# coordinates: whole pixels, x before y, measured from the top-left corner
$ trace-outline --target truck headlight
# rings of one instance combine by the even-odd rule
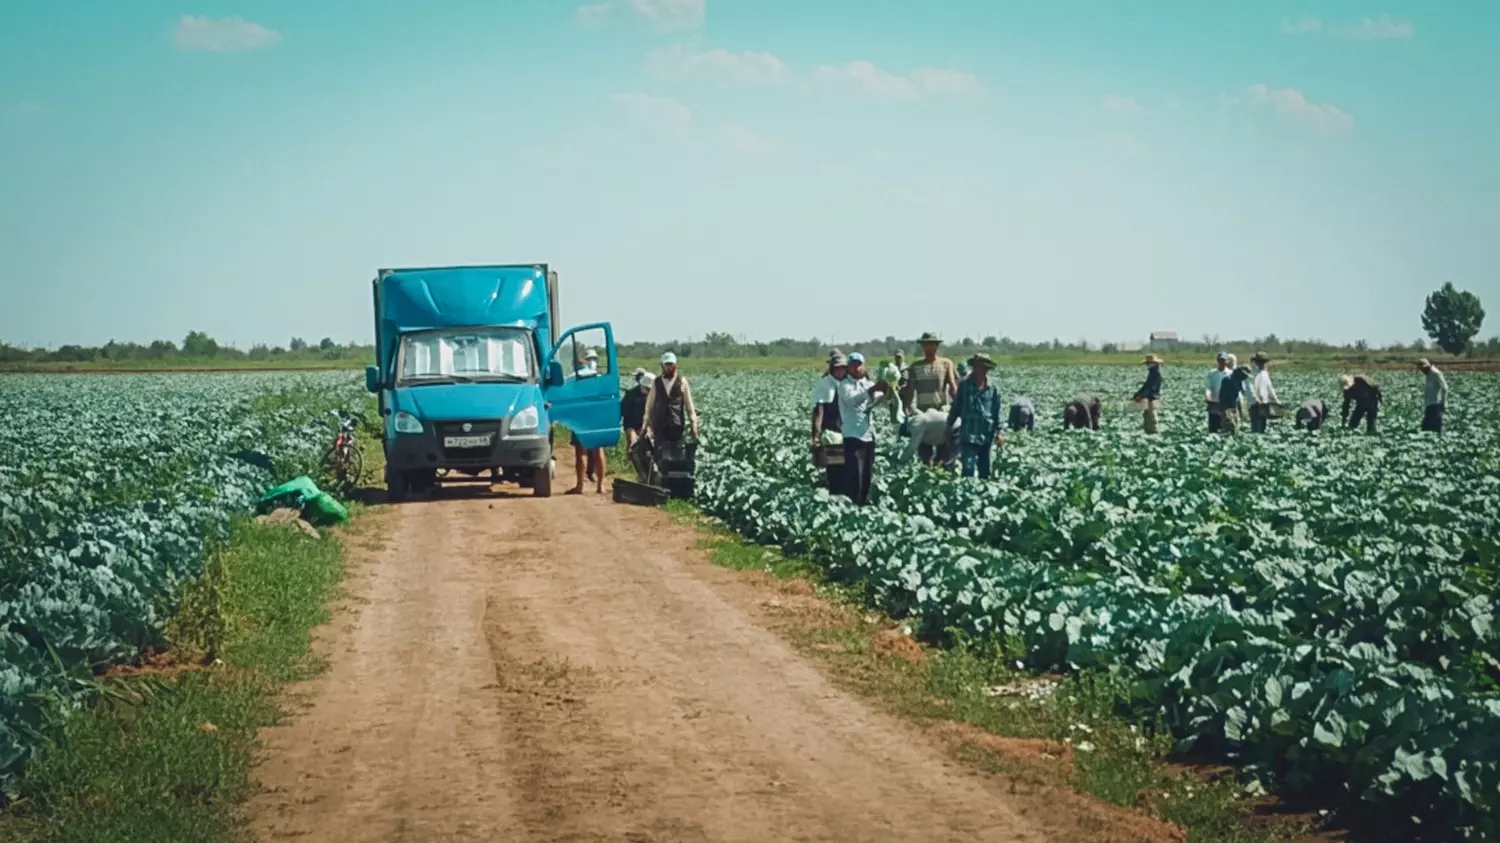
[[[423,425],[416,417],[405,411],[397,412],[394,419],[394,427],[397,433],[406,434],[419,434],[423,432]]]
[[[539,413],[537,407],[533,405],[522,410],[512,417],[509,430],[514,433],[534,432],[540,427]]]

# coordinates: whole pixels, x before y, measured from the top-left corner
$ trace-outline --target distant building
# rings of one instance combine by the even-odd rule
[[[1174,331],[1155,331],[1150,334],[1149,340],[1149,344],[1152,350],[1169,350],[1175,347],[1178,342],[1178,334]]]

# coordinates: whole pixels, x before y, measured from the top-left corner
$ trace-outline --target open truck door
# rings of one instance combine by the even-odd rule
[[[544,394],[551,422],[568,427],[584,448],[612,447],[619,442],[621,433],[620,397],[621,387],[616,346],[610,323],[596,323],[575,327],[562,334],[549,355],[545,369]]]

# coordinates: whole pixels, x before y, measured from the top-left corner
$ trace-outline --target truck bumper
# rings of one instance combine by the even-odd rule
[[[485,469],[498,467],[512,470],[536,468],[547,465],[552,456],[548,433],[502,436],[496,432],[489,446],[476,448],[456,448],[444,447],[442,430],[429,429],[420,434],[399,434],[387,439],[385,450],[388,466],[397,471],[444,469]]]

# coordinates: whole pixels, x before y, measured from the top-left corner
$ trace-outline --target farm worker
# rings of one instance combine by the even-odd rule
[[[646,425],[642,435],[658,444],[682,442],[685,433],[690,431],[695,440],[699,434],[699,422],[689,383],[679,372],[675,353],[668,351],[661,356],[661,375],[655,379],[653,386],[648,395],[644,416]]]
[[[868,504],[874,466],[875,446],[872,412],[875,407],[892,396],[893,390],[887,381],[871,381],[866,375],[864,356],[857,352],[849,355],[847,375],[838,385],[839,410],[843,427],[843,442],[845,457],[844,494],[860,506]]]
[[[938,447],[950,439],[955,430],[948,425],[948,415],[944,410],[933,409],[914,414],[906,419],[904,435],[910,437],[901,456],[901,462],[908,463],[917,458],[919,451],[924,447],[931,449]]]
[[[923,352],[923,360],[909,367],[906,383],[901,393],[901,402],[907,417],[917,412],[936,409],[946,411],[957,393],[959,376],[952,360],[938,355],[941,340],[935,332],[925,332],[918,340]],[[936,461],[946,463],[951,459],[948,443],[935,447],[924,445],[918,449],[924,463],[930,465]]]
[[[1148,434],[1158,433],[1158,416],[1160,405],[1162,378],[1160,370],[1162,359],[1153,354],[1146,357],[1144,362],[1148,367],[1147,378],[1142,386],[1133,397],[1131,401],[1144,403],[1143,424],[1144,431]]]
[[[1221,432],[1228,434],[1234,434],[1242,423],[1243,413],[1242,404],[1244,386],[1251,379],[1251,372],[1248,366],[1237,366],[1225,377],[1221,385],[1219,400],[1219,409],[1223,418]]]
[[[1024,429],[1033,433],[1035,429],[1035,410],[1033,402],[1028,397],[1018,397],[1010,403],[1008,422],[1009,430],[1016,431]]]
[[[1383,399],[1380,388],[1365,376],[1357,376],[1341,375],[1340,382],[1343,399],[1341,420],[1344,425],[1352,429],[1357,428],[1363,419],[1366,423],[1367,433],[1374,434],[1376,430],[1378,412]],[[1351,418],[1351,406],[1354,412]]]
[[[1217,355],[1215,368],[1209,370],[1206,379],[1205,397],[1208,416],[1208,429],[1210,433],[1218,432],[1222,428],[1223,416],[1219,408],[1219,391],[1224,379],[1232,369],[1229,352],[1221,351]]]
[[[1424,393],[1425,407],[1421,429],[1425,432],[1442,433],[1448,389],[1445,377],[1427,358],[1421,358],[1416,365],[1426,376]]]
[[[847,376],[847,360],[839,349],[834,349],[829,357],[826,373],[814,384],[812,392],[812,445],[815,455],[821,445],[825,431],[841,433],[842,427],[838,399],[838,385]],[[844,466],[840,465],[830,465],[825,470],[828,490],[834,494],[841,494],[843,489]]]
[[[583,359],[582,365],[577,368],[576,372],[576,376],[581,378],[594,376],[598,374],[599,353],[593,349],[588,349]]]
[[[1322,399],[1312,398],[1304,401],[1295,414],[1296,428],[1311,431],[1316,431],[1321,427],[1326,419],[1326,407]]]
[[[1099,426],[1101,406],[1100,400],[1097,395],[1079,394],[1065,407],[1063,416],[1065,429],[1089,429],[1098,430]]]
[[[1264,353],[1257,352],[1252,358],[1252,362],[1256,367],[1252,388],[1252,402],[1250,406],[1251,426],[1251,433],[1267,433],[1272,408],[1279,403],[1268,371],[1269,359]]]
[[[957,396],[948,414],[948,425],[961,424],[962,432],[956,437],[960,444],[962,469],[962,476],[987,479],[991,476],[992,447],[1003,439],[1000,429],[1000,397],[997,385],[989,380],[988,375],[993,365],[993,359],[986,353],[978,352],[970,360],[970,374],[961,381]]]
[[[621,401],[622,426],[625,433],[627,449],[633,447],[641,437],[641,431],[644,426],[645,410],[648,395],[655,379],[653,375],[643,369],[637,369],[634,374],[634,386],[627,390]]]
[[[894,364],[899,372],[898,382],[904,387],[904,382],[908,375],[908,365],[906,361],[906,356],[903,350],[898,349],[894,355]]]
[[[1241,413],[1241,420],[1243,421],[1246,408],[1252,401],[1251,379],[1247,379],[1242,385],[1242,390],[1237,403],[1238,408]],[[1228,357],[1229,368],[1230,374],[1240,366],[1236,354],[1230,353]]]

